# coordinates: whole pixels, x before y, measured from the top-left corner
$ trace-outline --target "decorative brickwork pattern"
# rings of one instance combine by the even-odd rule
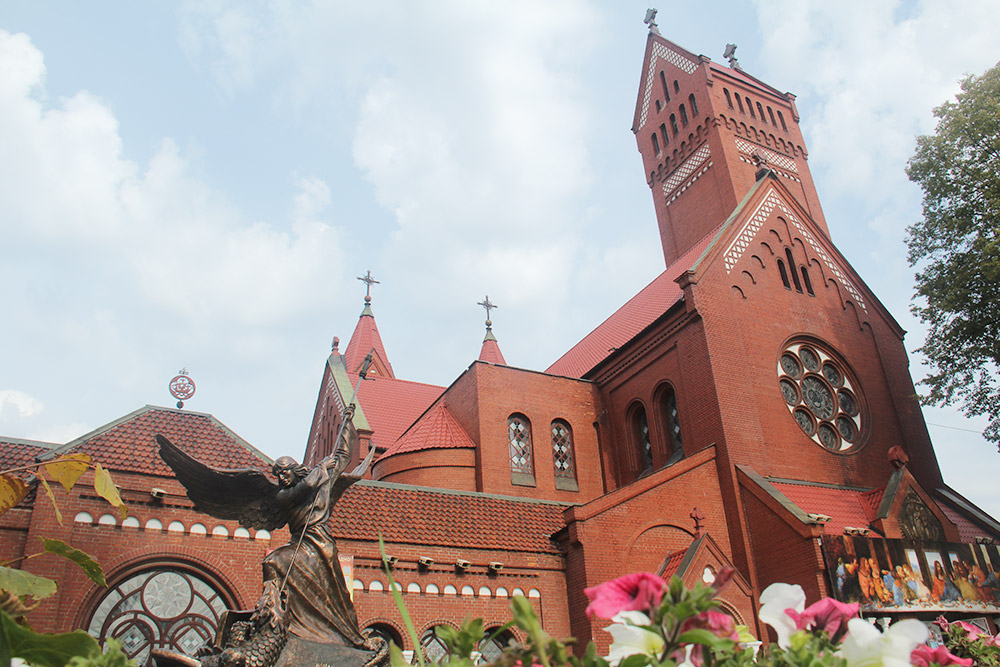
[[[704,144],[675,170],[673,174],[664,181],[662,187],[664,196],[668,196],[676,189],[707,161],[710,156],[710,148],[708,143]],[[703,168],[691,181],[685,184],[685,188],[704,172]],[[673,198],[669,199],[668,204],[674,200],[677,194]],[[711,166],[711,162],[704,168],[706,169]]]
[[[654,42],[646,76],[643,96],[642,109],[637,130],[643,127],[647,119],[650,100],[654,83],[654,76],[658,58],[662,58],[680,69],[687,74],[692,74],[697,68],[697,63],[670,49],[661,43]]]
[[[745,223],[741,232],[731,244],[725,254],[725,268],[729,274],[757,234],[765,221],[777,207],[782,212],[820,258],[824,264],[843,286],[861,308],[867,310],[865,302],[857,288],[849,281],[844,273],[833,261],[827,252],[822,248],[813,235],[794,214],[773,188],[771,189],[758,206],[756,210]]]
[[[776,166],[791,172],[798,173],[798,169],[794,160],[762,146],[753,143],[741,138],[736,138],[735,142],[740,153],[750,156],[758,152],[764,156],[769,166]]]

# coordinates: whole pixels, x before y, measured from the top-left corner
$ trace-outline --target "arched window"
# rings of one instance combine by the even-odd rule
[[[742,100],[738,93],[737,95],[736,93],[736,100],[739,110],[741,113],[745,113],[745,112]]]
[[[655,154],[658,155],[660,154],[660,148],[658,139],[657,135],[654,131],[651,136],[652,144]]]
[[[387,642],[395,644],[399,649],[403,647],[402,639],[400,633],[392,626],[386,623],[371,623],[361,633],[366,636],[373,635],[385,639]]]
[[[640,474],[652,468],[653,464],[653,457],[652,446],[648,421],[645,409],[641,404],[637,404],[632,410],[630,420],[633,439],[637,457],[638,465],[637,467]]]
[[[674,80],[673,83],[674,93],[679,93],[680,88],[677,80]]]
[[[574,491],[578,491],[574,455],[572,430],[567,422],[558,419],[551,422],[551,429],[555,483],[557,489]]]
[[[675,462],[683,457],[683,446],[681,428],[675,391],[668,386],[660,393],[660,413],[665,432],[669,438],[670,447],[668,452],[667,461],[668,465]]]
[[[730,92],[726,89],[724,87],[724,93],[728,107],[731,109],[734,108]]]
[[[101,639],[112,637],[120,641],[126,656],[139,664],[146,664],[152,649],[161,648],[193,656],[199,647],[214,640],[218,630],[221,617],[230,603],[217,588],[198,575],[181,569],[160,567],[135,574],[110,588],[99,601],[87,625],[87,630],[91,636]]]
[[[485,630],[485,637],[481,642],[479,646],[479,650],[485,663],[491,663],[499,658],[503,650],[512,644],[515,640],[514,636],[507,630],[502,630],[498,627],[493,627]]]
[[[436,663],[448,655],[448,650],[446,645],[443,640],[436,636],[433,628],[425,631],[420,640],[421,648],[425,657],[431,661]]]
[[[535,486],[531,441],[531,433],[530,422],[524,414],[514,413],[508,419],[509,456],[512,484],[530,486]]]
[[[677,136],[679,129],[676,118],[675,114],[670,114],[669,120],[673,136]]]
[[[791,249],[786,247],[785,250],[792,279],[794,283],[795,289],[797,292],[802,293],[802,286],[799,279]]]
[[[756,118],[754,110],[753,105],[749,97],[745,97],[746,107],[747,105],[747,110],[751,117]]]
[[[682,124],[683,126],[687,126],[689,121],[688,120],[688,115],[685,106],[681,103],[679,110],[681,118]]]
[[[695,96],[691,93],[688,98],[689,104],[691,108],[691,112],[694,117],[698,116],[698,108],[695,100]]]
[[[769,106],[766,108],[772,125],[777,126],[773,109]]]
[[[786,289],[790,289],[790,284],[787,271],[784,262],[780,258],[776,260],[779,272],[783,285]]]
[[[764,122],[766,122],[766,117],[765,119],[764,111],[760,102],[756,102],[756,106],[760,119]]]
[[[784,119],[782,114],[780,110],[777,111],[778,118],[783,130],[787,131],[787,127]]]
[[[801,270],[802,279],[806,290],[810,296],[815,296],[811,283],[811,282],[806,265],[800,266]]]
[[[660,82],[661,82],[666,102],[670,102],[670,95],[667,83],[665,79],[664,72],[661,70],[659,73]]]
[[[665,149],[669,145],[669,141],[668,136],[667,129],[665,124],[661,123],[659,127],[663,146]]]

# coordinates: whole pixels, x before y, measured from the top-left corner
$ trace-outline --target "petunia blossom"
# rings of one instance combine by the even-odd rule
[[[733,617],[723,612],[708,610],[688,619],[681,625],[681,634],[692,629],[706,629],[719,637],[733,640],[735,642],[739,642],[740,640]]]
[[[859,603],[844,603],[828,597],[811,605],[801,612],[790,609],[785,611],[794,621],[797,629],[824,631],[828,633],[832,641],[838,642],[847,630],[847,624],[850,619],[858,616],[860,607]]]
[[[801,586],[781,583],[774,583],[767,587],[760,596],[761,607],[759,613],[760,620],[769,625],[775,630],[778,638],[778,645],[783,648],[788,648],[790,635],[798,630],[797,624],[788,611],[800,613],[805,609],[805,594]]]
[[[586,609],[588,617],[597,616],[604,618],[613,618],[621,611],[647,611],[659,607],[666,585],[662,578],[652,573],[640,572],[630,574],[585,590],[585,594],[590,598],[591,602]]]
[[[931,665],[939,665],[943,667],[950,665],[958,665],[961,667],[971,667],[975,660],[969,658],[961,658],[950,653],[945,646],[939,646],[933,649],[925,644],[919,644],[912,652],[910,658],[911,664],[915,667],[931,667]]]
[[[607,659],[613,666],[629,656],[636,654],[643,654],[657,657],[665,647],[664,639],[658,632],[641,627],[651,625],[651,619],[640,611],[621,611],[613,617],[613,625],[603,628],[611,634],[613,639]]]
[[[911,654],[916,647],[926,641],[929,632],[923,623],[915,619],[905,619],[890,625],[884,634],[869,622],[860,618],[853,618],[848,621],[848,632],[841,646],[839,653],[847,661],[848,667],[909,667]]]

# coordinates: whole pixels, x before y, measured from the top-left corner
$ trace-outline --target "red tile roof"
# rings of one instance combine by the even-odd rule
[[[483,342],[478,360],[499,365],[507,365],[498,343],[497,339],[488,337]]]
[[[340,500],[331,522],[334,535],[343,539],[376,540],[380,532],[386,542],[429,545],[473,547],[487,549],[558,554],[559,550],[549,537],[564,527],[563,512],[566,506],[558,503],[510,498],[487,494],[467,493],[364,480],[351,487]]]
[[[834,488],[803,483],[779,482],[769,480],[773,486],[787,497],[807,514],[820,514],[830,516],[831,520],[823,526],[826,534],[844,534],[844,527],[867,527],[871,520],[865,506],[870,503],[866,496],[870,493],[847,488]]]
[[[964,515],[959,513],[948,504],[943,502],[939,502],[938,506],[942,511],[958,528],[962,543],[971,543],[975,542],[975,538],[981,536],[991,536],[991,532],[975,524]]]
[[[344,353],[345,363],[349,374],[356,375],[370,350],[373,354],[375,368],[379,369],[379,375],[391,378],[395,377],[370,307],[366,304]]]
[[[664,580],[669,582],[673,575],[677,574],[678,570],[689,550],[690,549],[682,549],[669,554],[661,567],[660,574]]]
[[[426,413],[403,434],[388,450],[382,457],[383,458],[399,453],[442,448],[475,448],[475,445],[462,427],[454,418],[444,405],[439,404]]]
[[[358,401],[373,432],[372,439],[377,446],[390,447],[443,392],[443,387],[385,377],[375,377],[363,381],[358,393]],[[357,382],[357,378],[352,378],[352,382]]]
[[[59,446],[49,443],[11,438],[0,438],[0,471],[16,468],[32,463],[35,457],[49,451],[54,447]]]
[[[683,292],[675,280],[693,266],[717,233],[717,228],[706,236],[572,348],[546,369],[547,373],[569,377],[582,377],[617,349],[621,347],[651,324],[682,298]]]
[[[149,406],[145,407],[51,451],[52,456],[70,452],[87,453],[109,470],[168,476],[174,475],[160,457],[154,435],[162,434],[196,458],[209,465],[223,469],[255,468],[269,470],[271,461],[209,414]]]

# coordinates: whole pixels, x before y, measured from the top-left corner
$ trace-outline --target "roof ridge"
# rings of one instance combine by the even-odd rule
[[[356,482],[357,486],[369,486],[390,488],[442,495],[449,495],[515,502],[529,504],[558,506],[567,508],[580,505],[581,503],[547,500],[473,491],[466,491],[416,485],[394,482],[388,482],[376,480],[363,479]]]

